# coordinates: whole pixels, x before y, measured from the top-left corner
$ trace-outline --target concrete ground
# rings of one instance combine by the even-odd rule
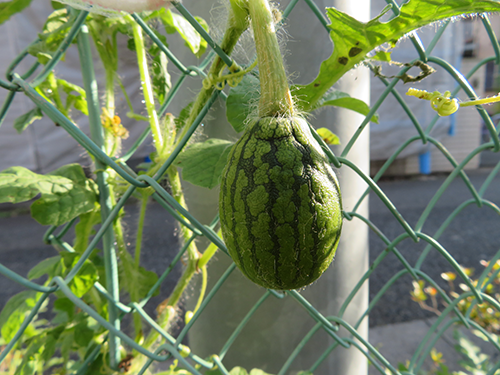
[[[371,328],[369,333],[370,337],[369,340],[392,365],[396,367],[399,363],[407,364],[418,349],[422,342],[426,342],[425,337],[436,318],[415,320],[409,322],[390,324]],[[443,356],[443,364],[448,367],[450,371],[463,371],[465,374],[470,373],[458,364],[463,359],[455,348],[456,342],[454,338],[454,331],[459,330],[476,346],[486,355],[490,356],[491,363],[496,363],[500,358],[500,353],[489,343],[484,341],[462,327],[457,326],[449,329],[432,347]],[[427,357],[422,368],[426,370],[435,368],[431,360]],[[372,366],[370,366],[369,375],[381,374]]]

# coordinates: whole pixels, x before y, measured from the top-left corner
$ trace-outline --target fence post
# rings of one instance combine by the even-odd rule
[[[328,311],[336,315],[349,294],[368,268],[369,260],[369,234],[368,226],[355,217],[352,221],[345,220],[334,266],[330,276],[331,290],[328,294],[330,299]],[[357,348],[345,349],[339,346],[331,355],[329,359],[330,374],[363,375],[368,374],[368,363],[366,358]],[[342,150],[365,117],[351,111],[339,109],[331,112],[331,130],[339,136],[342,145],[334,147],[334,151],[337,156],[341,155]],[[366,68],[360,67],[347,74],[334,87],[368,103],[370,99],[370,71]],[[358,175],[344,165],[339,171],[339,178],[343,195],[343,208],[347,213],[352,209],[367,186]],[[369,127],[367,127],[355,143],[346,157],[368,175],[370,168]],[[365,23],[370,19],[371,0],[329,0],[334,7]],[[344,314],[344,319],[353,326],[367,308],[369,300],[368,282],[366,282],[349,305]],[[364,217],[369,217],[368,196],[356,211]],[[368,318],[356,329],[364,339],[368,340]]]
[[[299,343],[315,324],[304,308],[289,296],[279,300],[271,295],[262,304],[230,348],[222,362],[230,369],[236,365],[247,369],[258,368],[272,374],[287,374],[309,369],[334,340],[320,328],[285,372],[282,366]],[[204,311],[189,333],[189,344],[192,350],[201,356],[217,354],[238,325],[252,307],[265,293],[265,289],[255,286],[244,277],[239,270],[235,270]],[[351,222],[345,222],[341,241],[335,262],[316,283],[299,292],[325,316],[336,315],[345,299],[368,267],[368,229],[358,219]],[[287,30],[296,42],[286,47],[292,51],[285,56],[289,73],[300,72],[300,83],[305,83],[313,79],[321,62],[332,52],[324,47],[332,45],[323,27],[304,1],[298,3],[287,24]],[[366,375],[368,371],[366,358],[355,348],[346,351],[337,347],[315,370],[314,374]],[[345,146],[364,117],[351,112],[328,109],[311,119],[315,127],[329,127],[337,134]],[[218,192],[187,186],[185,192],[190,212],[207,224],[217,211]],[[369,71],[361,67],[344,77],[337,88],[365,101],[369,102]],[[344,209],[350,211],[366,186],[358,176],[344,166],[338,171],[344,193]],[[369,20],[370,0],[362,0],[358,2],[323,0],[316,1],[323,13],[325,6],[334,6],[363,21]],[[369,170],[369,136],[368,127],[348,156],[367,174]],[[364,286],[351,303],[343,317],[353,325],[368,306],[368,287]],[[211,137],[228,137],[223,132],[231,128],[226,124],[224,109],[216,109],[210,113],[214,121],[206,121],[204,132]],[[209,264],[209,290],[227,268],[231,261],[220,252]],[[367,318],[358,331],[365,339],[368,335]],[[364,216],[368,215],[367,200],[357,211]],[[196,302],[194,297],[192,302],[187,300],[188,307]],[[340,148],[333,151],[338,155],[342,152]],[[302,28],[304,24],[308,25],[307,31]],[[235,139],[233,131],[229,138]]]

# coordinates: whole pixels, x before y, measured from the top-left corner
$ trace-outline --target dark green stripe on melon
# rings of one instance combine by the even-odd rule
[[[263,287],[282,290],[299,288],[307,285],[319,278],[333,260],[338,243],[342,226],[341,197],[337,179],[318,143],[312,137],[307,122],[301,117],[288,118],[263,118],[251,125],[232,149],[221,181],[220,204],[220,218],[223,237],[231,257],[240,269],[249,279]]]

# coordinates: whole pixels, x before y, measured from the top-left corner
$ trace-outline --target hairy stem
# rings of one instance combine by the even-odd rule
[[[259,67],[261,94],[259,105],[259,117],[271,117],[292,115],[294,111],[293,104],[288,84],[281,54],[276,34],[275,25],[271,7],[268,0],[250,0],[248,4],[255,41]]]
[[[159,325],[168,331],[168,326],[175,311],[174,307],[177,305],[185,290],[189,284],[197,269],[197,263],[199,258],[199,254],[195,243],[192,241],[187,250],[187,265],[182,275],[172,293],[161,306],[157,321]],[[248,28],[248,23],[246,9],[239,6],[236,6],[237,12],[231,10],[229,16],[228,25],[222,41],[220,45],[223,51],[229,55],[233,50],[242,33]],[[201,89],[192,107],[188,118],[183,129],[180,133],[177,139],[180,140],[191,126],[214,91],[215,87],[210,87]],[[183,207],[187,208],[184,197],[178,171],[176,167],[170,167],[167,171],[172,190],[172,195]],[[225,64],[219,56],[216,56],[208,72],[208,77],[217,76],[224,70]],[[150,349],[155,343],[159,337],[158,331],[152,330],[145,339],[143,347]],[[185,242],[189,241],[192,235],[191,231],[183,227],[181,230],[181,236]],[[233,9],[239,0],[232,0]],[[151,170],[148,174],[156,172]],[[246,3],[244,0],[240,3]]]
[[[116,73],[114,67],[110,67],[105,65],[105,74],[106,78],[105,95],[105,107],[110,118],[113,118],[115,115],[115,94],[114,89]],[[111,156],[115,156],[119,150],[121,145],[121,139],[116,135],[108,129],[105,129],[105,144],[106,152]]]
[[[138,224],[137,229],[136,239],[135,254],[135,266],[138,268],[140,264],[140,259],[142,244],[142,240],[143,232],[145,217],[147,206],[149,196],[149,192],[141,191],[142,195],[141,206]]]
[[[227,54],[230,55],[242,34],[248,27],[248,20],[246,16],[246,13],[236,1],[232,0],[232,7],[229,15],[228,24],[220,46],[223,51]],[[208,88],[202,88],[197,97],[191,109],[190,114],[182,131],[178,138],[180,140],[194,122],[196,118],[216,88],[212,86]],[[207,77],[217,77],[225,69],[225,64],[219,56],[216,56],[208,72]],[[237,13],[232,9],[238,9]]]
[[[175,312],[175,308],[195,273],[197,269],[197,262],[199,258],[199,254],[196,245],[193,240],[187,250],[187,264],[181,277],[178,281],[173,291],[165,301],[162,307],[157,320],[158,324],[168,331],[168,326]],[[172,190],[172,195],[183,207],[187,208],[178,172],[176,167],[170,167],[167,171]],[[155,330],[151,330],[144,343],[144,347],[149,348],[154,344],[159,337],[159,333]],[[182,239],[186,242],[191,238],[192,232],[185,227],[181,227],[181,233]]]
[[[161,158],[164,151],[164,142],[157,113],[156,111],[153,90],[151,79],[149,73],[146,52],[142,30],[141,28],[130,15],[123,16],[131,26],[133,32],[136,51],[137,56],[142,88],[146,107],[148,113],[151,130],[158,156]]]
[[[106,113],[109,117],[113,118],[115,114],[115,94],[114,90],[116,74],[118,67],[117,63],[118,59],[118,52],[116,44],[116,35],[111,36],[112,40],[103,40],[102,30],[103,24],[96,20],[94,20],[88,23],[89,30],[100,58],[105,70],[105,87],[104,98]],[[106,153],[111,156],[115,156],[119,150],[121,145],[121,139],[109,129],[105,128],[105,136],[104,145]],[[108,41],[112,45],[111,49],[104,47]]]

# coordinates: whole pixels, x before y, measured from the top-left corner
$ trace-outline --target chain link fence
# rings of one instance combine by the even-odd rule
[[[33,78],[39,66],[38,62],[28,72],[18,73],[15,68],[28,54],[28,49],[14,59],[7,72],[7,80],[0,80],[0,86],[9,92],[0,112],[0,124],[15,96],[24,93],[46,115],[62,128],[92,156],[95,162],[102,219],[100,227],[76,260],[67,264],[68,269],[64,277],[56,276],[42,286],[0,264],[0,273],[38,294],[33,304],[21,317],[19,328],[2,349],[1,361],[13,363],[13,353],[26,347],[33,348],[33,340],[22,341],[53,294],[64,298],[85,315],[94,319],[97,326],[106,331],[99,342],[89,343],[84,355],[74,368],[74,374],[92,373],[93,364],[100,355],[116,371],[127,371],[137,357],[145,358],[137,372],[141,374],[151,371],[158,362],[176,360],[179,367],[164,373],[230,373],[224,364],[224,356],[247,323],[268,298],[291,299],[305,308],[315,325],[313,329],[298,342],[279,372],[285,374],[313,336],[321,330],[333,339],[333,345],[316,349],[317,356],[310,368],[304,370],[314,373],[336,348],[343,347],[362,352],[378,372],[396,374],[417,374],[431,355],[433,347],[440,337],[457,324],[461,324],[468,329],[480,331],[499,352],[500,346],[495,330],[477,321],[478,315],[489,313],[492,321],[500,311],[500,305],[492,289],[498,279],[500,252],[491,260],[476,280],[472,280],[447,249],[439,243],[439,238],[462,211],[471,204],[500,214],[497,204],[482,198],[500,169],[500,164],[493,168],[482,186],[474,187],[464,169],[470,160],[485,150],[500,151],[498,132],[483,106],[476,107],[490,135],[490,140],[475,149],[459,164],[432,132],[439,115],[426,124],[420,123],[407,105],[406,100],[394,89],[409,68],[403,66],[395,79],[380,78],[387,87],[374,102],[364,121],[351,139],[343,141],[347,144],[342,154],[336,157],[330,154],[334,166],[353,169],[370,186],[351,212],[344,212],[345,220],[360,220],[388,246],[375,259],[343,304],[338,316],[324,316],[297,291],[263,290],[261,299],[251,308],[222,348],[214,348],[213,357],[201,358],[182,343],[198,318],[236,267],[233,263],[207,294],[180,332],[174,338],[158,321],[144,311],[144,307],[175,265],[180,261],[194,239],[203,235],[212,243],[213,251],[217,248],[227,253],[223,242],[216,232],[218,217],[209,225],[202,225],[160,181],[173,164],[218,98],[227,96],[225,91],[215,90],[202,108],[191,126],[184,130],[181,141],[153,176],[136,173],[126,165],[150,132],[149,127],[120,158],[108,157],[103,147],[100,107],[96,89],[92,55],[86,23],[88,11],[74,12],[75,20],[52,57]],[[127,304],[120,302],[117,259],[112,250],[114,240],[110,230],[125,205],[141,189],[149,189],[154,199],[192,233],[171,264],[142,299]],[[404,369],[388,361],[356,330],[385,293],[399,280],[409,274],[414,281],[413,299],[423,304],[430,297],[443,299],[445,305],[419,347]],[[426,207],[416,225],[410,226],[377,184],[402,151],[414,142],[433,145],[448,159],[453,169]],[[393,95],[415,126],[416,135],[406,140],[371,179],[347,159],[349,151],[388,95]],[[75,41],[79,49],[92,136],[90,138],[36,89],[48,76]],[[154,30],[137,13],[130,16],[182,74],[165,97],[157,114],[162,118],[189,75],[205,79],[205,69],[216,54],[229,67],[233,66],[233,61],[210,36],[194,16],[181,3],[173,2],[173,6],[197,31],[212,50],[200,66],[186,67],[170,50]],[[443,22],[437,29],[435,37],[427,48],[421,43],[417,31],[410,35],[421,62],[438,66],[440,71],[452,76],[458,83],[450,95],[454,96],[462,89],[470,99],[477,96],[468,81],[480,67],[492,61],[500,63],[500,47],[487,15],[481,17],[496,54],[482,61],[465,76],[448,62],[433,56],[431,52],[450,21]],[[396,255],[402,267],[372,298],[368,308],[355,325],[349,325],[343,315],[355,295],[389,254]],[[109,303],[108,311],[103,315],[76,294],[71,280],[87,271],[87,262],[100,242],[104,250],[105,267],[103,284],[93,281],[93,290]],[[470,200],[456,203],[456,209],[432,235],[421,230],[430,214],[454,179],[462,179],[470,191]],[[401,233],[393,238],[387,236],[368,219],[355,211],[371,191],[377,195],[400,223]],[[434,257],[443,257],[455,271],[447,277],[460,280],[463,288],[452,293],[441,288],[442,283],[422,272],[422,263]],[[120,327],[120,322],[126,315],[134,315],[146,322],[156,341],[161,337],[161,344],[155,348]],[[43,240],[63,252],[74,253],[75,249],[63,240],[63,236],[79,222],[75,218],[61,227],[51,226]],[[396,247],[406,239],[428,243],[415,262],[409,262]],[[118,202],[111,201],[104,170],[122,179],[123,192]],[[328,33],[327,19],[313,0],[304,0]],[[288,3],[282,15],[285,20],[300,0],[293,0]],[[495,374],[500,367],[500,361],[491,364],[483,373]],[[26,357],[35,356],[41,347],[50,352],[46,344],[24,353]],[[399,13],[399,4],[388,0],[396,17]],[[135,356],[126,356],[119,352],[123,345]],[[348,337],[339,336],[339,326],[348,331]],[[423,282],[431,288],[424,291]]]

